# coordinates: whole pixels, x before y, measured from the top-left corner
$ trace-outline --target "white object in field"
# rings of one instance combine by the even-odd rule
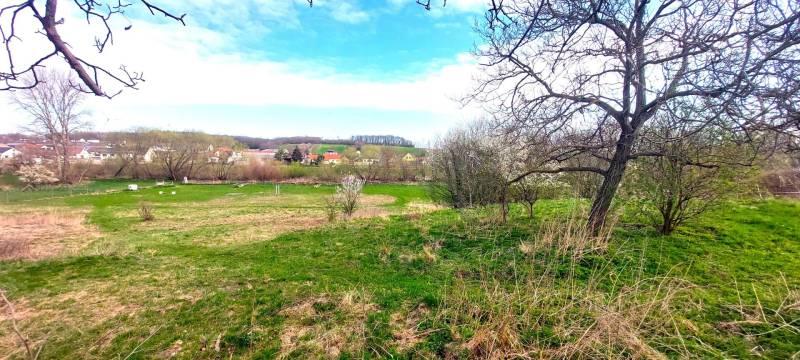
[[[184,176],[183,179],[183,184],[188,184],[188,177]]]
[[[176,193],[177,192],[173,191],[172,190],[171,195],[176,195]]]
[[[138,189],[138,184],[129,184],[128,186],[128,190],[131,191],[137,191]]]
[[[163,191],[159,191],[159,195],[163,195],[165,193]]]
[[[156,181],[156,186],[163,186],[165,185],[165,181]]]
[[[276,184],[275,187],[275,194],[276,196],[280,195],[280,184]]]

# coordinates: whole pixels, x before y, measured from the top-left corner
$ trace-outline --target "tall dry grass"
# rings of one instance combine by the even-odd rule
[[[623,358],[664,359],[669,356],[692,357],[689,351],[683,344],[681,317],[676,314],[688,304],[683,299],[692,285],[673,275],[649,277],[633,266],[631,274],[619,274],[617,268],[610,265],[618,254],[609,253],[609,244],[616,217],[596,235],[587,229],[584,211],[577,210],[564,217],[542,223],[536,232],[518,248],[524,260],[514,263],[512,269],[504,272],[514,274],[510,280],[490,269],[497,265],[488,263],[478,276],[459,277],[446,291],[442,303],[433,315],[435,326],[454,334],[454,340],[447,348],[447,356],[451,358],[494,359],[522,358],[551,359],[612,359]],[[589,254],[600,255],[608,260],[587,270],[581,262]]]

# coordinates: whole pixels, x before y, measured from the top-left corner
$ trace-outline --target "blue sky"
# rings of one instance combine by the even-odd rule
[[[132,69],[143,71],[147,80],[138,91],[127,90],[113,100],[91,99],[87,103],[95,129],[114,130],[136,127],[154,127],[178,130],[192,129],[218,133],[263,136],[312,135],[337,138],[357,134],[395,134],[425,143],[457,122],[474,119],[477,113],[474,109],[463,109],[456,100],[467,92],[477,68],[469,54],[478,39],[471,30],[476,19],[486,7],[480,0],[449,0],[445,9],[436,3],[431,11],[426,11],[412,0],[317,0],[311,8],[302,0],[160,0],[163,7],[188,14],[186,28],[150,14],[140,9],[127,13],[130,19],[118,19],[114,47],[95,60],[113,69],[122,63]],[[67,19],[61,33],[82,53],[93,53],[90,47],[92,38],[81,21],[62,10]],[[0,108],[0,116],[11,120],[0,123],[0,131],[13,131],[27,120],[25,116],[3,104]],[[129,22],[134,25],[130,31],[120,31]]]

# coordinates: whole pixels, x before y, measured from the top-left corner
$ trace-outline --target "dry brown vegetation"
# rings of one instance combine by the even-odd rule
[[[371,303],[370,297],[362,291],[353,290],[337,296],[323,295],[301,301],[287,308],[281,310],[280,314],[286,317],[284,327],[280,335],[281,345],[280,358],[287,358],[295,352],[301,352],[307,356],[316,358],[320,357],[337,358],[343,351],[354,352],[362,349],[365,343],[367,315],[371,312],[377,310],[377,306]]]
[[[220,236],[217,232],[208,236],[201,234],[192,238],[195,242],[213,245],[219,245],[267,240],[288,232],[322,226],[328,222],[322,197],[305,195],[260,196],[243,198],[231,195],[223,198],[205,202],[166,204],[153,205],[154,220],[139,223],[135,226],[143,230],[151,230],[188,231],[206,228],[211,229],[228,228],[233,229]],[[382,195],[364,195],[361,200],[361,207],[353,216],[358,218],[380,217],[390,215],[392,211],[383,206],[394,202],[394,197]],[[115,213],[120,217],[139,217],[132,209]]]
[[[35,260],[76,253],[90,243],[98,234],[96,230],[85,224],[86,211],[78,209],[39,208],[35,209],[10,207],[0,211],[0,260],[18,259],[23,260]]]

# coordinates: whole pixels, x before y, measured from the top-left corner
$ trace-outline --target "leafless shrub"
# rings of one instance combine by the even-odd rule
[[[147,203],[141,203],[139,208],[138,211],[139,216],[141,220],[146,222],[155,220],[155,216],[153,212],[153,209],[151,205]]]
[[[336,199],[343,213],[349,217],[352,216],[358,206],[359,199],[364,185],[364,180],[358,178],[352,175],[350,175],[343,178],[340,185],[336,190]]]
[[[328,222],[335,222],[339,211],[339,205],[336,196],[330,196],[325,198],[324,207],[325,212]]]

